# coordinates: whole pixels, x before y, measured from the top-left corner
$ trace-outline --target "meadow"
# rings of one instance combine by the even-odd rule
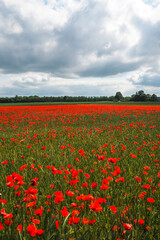
[[[35,239],[50,240],[54,239],[59,240],[154,240],[160,239],[160,134],[160,106],[128,105],[102,105],[85,104],[77,105],[6,106],[0,107],[0,236],[0,240],[26,240]]]
[[[89,105],[87,104],[94,105],[113,105],[144,105],[153,106],[158,105],[156,106],[160,105],[160,101],[154,102],[149,101],[141,102],[143,101],[138,102],[130,101],[126,102],[120,101],[119,102],[115,101],[98,101],[92,102],[86,101],[80,102],[76,101],[78,102],[28,102],[24,103],[20,102],[14,103],[16,102],[10,103],[1,103],[0,101],[0,107],[5,106],[3,107],[14,106],[31,106],[48,105]]]

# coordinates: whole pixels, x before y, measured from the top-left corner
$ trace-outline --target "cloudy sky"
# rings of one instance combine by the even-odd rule
[[[30,95],[49,96],[108,96],[115,95],[116,91],[121,91],[124,96],[130,95],[141,89],[147,93],[160,95],[160,0],[26,0],[0,0],[0,96]]]

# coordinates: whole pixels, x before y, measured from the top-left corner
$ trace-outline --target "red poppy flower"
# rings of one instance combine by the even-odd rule
[[[35,225],[31,224],[29,225],[28,225],[27,229],[27,233],[31,236],[33,237],[36,236],[37,231],[37,227]]]
[[[103,180],[103,184],[109,184],[109,180],[104,178]]]
[[[12,224],[13,224],[13,223],[12,219],[11,221],[9,220],[5,220],[4,225],[8,226]]]
[[[109,186],[104,184],[101,186],[100,185],[100,189],[105,190],[109,189]]]
[[[67,190],[66,191],[66,195],[71,196],[71,197],[75,195],[74,192]]]
[[[41,236],[44,232],[44,230],[40,229],[38,229],[36,233],[37,236]]]
[[[56,196],[55,199],[55,203],[58,204],[64,200],[63,193],[60,191],[58,191],[53,194]]]
[[[91,202],[91,205],[90,203],[89,208],[95,211],[96,212],[104,210],[103,209],[100,205],[96,199],[95,202]]]
[[[115,158],[108,158],[107,161],[115,164],[117,161],[117,159]]]
[[[123,225],[125,229],[130,231],[131,229],[132,231],[132,224],[126,223],[123,224]]]
[[[34,213],[39,216],[41,216],[43,212],[43,207],[41,205],[41,208],[36,210],[35,211]]]
[[[16,229],[16,231],[18,231],[22,232],[22,225],[18,225]]]
[[[92,188],[96,188],[97,187],[97,183],[93,182],[91,185]]]
[[[112,211],[112,213],[116,214],[117,212],[117,208],[115,206],[111,206],[109,207]]]
[[[138,225],[143,225],[144,224],[144,220],[142,219],[138,219]],[[136,219],[134,221],[137,225],[137,219]]]
[[[68,223],[69,225],[76,224],[80,221],[80,218],[72,216],[73,217],[69,218],[69,222]]]
[[[149,184],[145,184],[147,185],[142,186],[143,188],[150,189],[151,188]]]
[[[89,220],[88,224],[91,225],[95,223],[96,222],[95,218],[94,220]]]
[[[147,198],[147,202],[152,203],[156,202],[155,201],[155,199],[153,198]]]
[[[79,206],[75,203],[71,203],[71,207],[77,208],[75,207]]]
[[[136,182],[141,182],[141,178],[137,176],[134,178],[138,181]]]
[[[87,218],[84,217],[82,220],[83,225],[84,224],[88,224],[88,222],[89,222]]]
[[[34,219],[31,221],[35,224],[40,224],[40,220],[36,219]]]
[[[38,190],[32,187],[28,187],[30,188],[27,190],[25,190],[25,195],[28,195],[33,194],[33,195],[38,193]]]
[[[36,201],[33,201],[31,202],[27,204],[26,203],[26,208],[35,207],[36,203]]]
[[[6,204],[5,203],[8,201],[4,199],[0,199],[0,203]]]
[[[88,185],[88,183],[84,183],[83,182],[82,187],[87,187]]]
[[[84,174],[87,179],[91,177],[90,176],[88,173],[86,173]]]
[[[9,214],[5,214],[4,217],[4,219],[9,219],[13,218],[13,216],[10,212]]]
[[[121,178],[116,179],[115,182],[124,182],[124,177],[119,177]]]
[[[61,211],[62,216],[67,217],[69,214],[68,210],[67,212],[67,207],[63,207],[63,209]]]
[[[4,229],[4,225],[3,227],[2,222],[0,222],[0,230]]]
[[[59,231],[59,221],[57,220],[56,219],[55,224],[56,227]]]

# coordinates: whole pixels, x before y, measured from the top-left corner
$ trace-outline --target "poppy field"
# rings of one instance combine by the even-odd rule
[[[155,240],[160,239],[160,112],[160,106],[80,105],[46,105],[42,106],[22,106],[0,107],[0,236],[0,240],[28,240],[32,239],[53,240],[99,240]]]

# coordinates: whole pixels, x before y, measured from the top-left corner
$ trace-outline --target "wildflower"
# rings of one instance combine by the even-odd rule
[[[35,211],[34,213],[39,216],[41,216],[43,212],[43,207],[41,205],[41,208],[36,210]]]
[[[96,199],[95,202],[91,202],[91,205],[90,203],[89,208],[95,211],[96,212],[104,210],[103,209],[100,205]]]
[[[132,224],[126,223],[123,224],[123,225],[125,229],[131,231],[132,229]]]
[[[147,202],[152,203],[156,202],[155,201],[155,199],[153,198],[147,198]]]
[[[88,186],[88,182],[87,184],[86,182],[82,184],[82,187],[87,187]]]
[[[58,204],[64,200],[63,193],[60,191],[58,191],[53,194],[56,196],[55,199],[55,203]]]
[[[142,219],[138,219],[138,225],[143,225],[144,224],[144,220]],[[134,221],[137,225],[137,219],[136,219]]]
[[[91,185],[92,188],[96,188],[97,187],[97,183],[93,182]]]
[[[117,208],[116,207],[112,205],[113,206],[108,207],[112,210],[113,215],[114,214],[118,213],[117,212]]]
[[[63,209],[61,211],[62,216],[67,217],[69,214],[68,210],[67,212],[67,207],[63,207]]]
[[[124,182],[124,177],[119,177],[121,178],[116,179],[115,182]]]
[[[27,229],[27,233],[31,236],[33,237],[36,236],[37,231],[37,227],[35,225],[31,224],[29,225],[28,225]]]
[[[4,225],[3,227],[2,222],[0,222],[0,230],[4,229]]]
[[[18,225],[16,229],[16,231],[22,232],[22,225]]]
[[[95,223],[96,222],[95,218],[94,220],[89,220],[88,224],[91,225]]]
[[[84,217],[82,220],[83,225],[84,224],[88,224],[88,222],[89,222],[87,218]]]
[[[59,231],[59,221],[57,220],[56,219],[55,224],[56,227]]]
[[[39,236],[41,236],[44,232],[45,231],[41,229],[37,229],[36,235]]]

